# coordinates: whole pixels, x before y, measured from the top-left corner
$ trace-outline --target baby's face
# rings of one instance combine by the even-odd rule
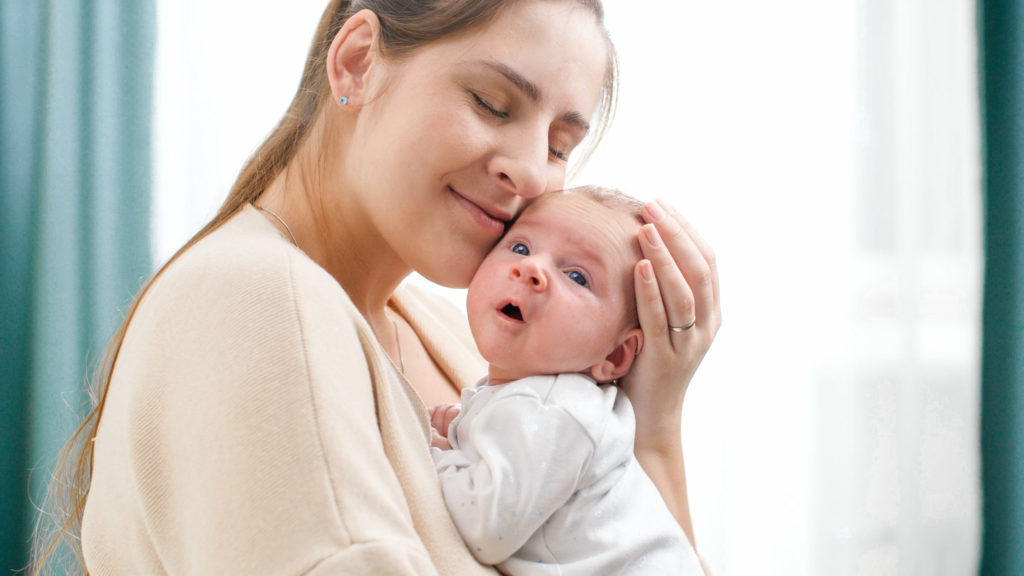
[[[633,271],[640,254],[636,237],[641,225],[633,217],[606,207],[578,194],[548,194],[529,207],[482,263],[469,286],[467,304],[470,325],[480,351],[491,366],[491,382],[521,378],[528,375],[584,372],[611,353],[627,330],[633,327],[626,317],[634,300]]]

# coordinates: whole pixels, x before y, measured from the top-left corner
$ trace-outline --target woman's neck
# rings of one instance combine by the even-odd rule
[[[388,300],[401,282],[412,271],[392,249],[389,243],[371,223],[355,199],[331,185],[323,178],[311,178],[300,168],[301,162],[293,160],[270,184],[256,203],[279,215],[293,232],[299,248],[328,272],[341,285],[355,305],[376,330],[381,323],[387,321],[384,315]],[[321,185],[313,189],[309,182],[317,182]],[[332,196],[324,196],[327,190],[334,191]]]

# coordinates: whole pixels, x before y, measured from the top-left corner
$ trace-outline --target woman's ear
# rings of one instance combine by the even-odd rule
[[[628,373],[636,357],[641,351],[643,344],[643,331],[639,328],[632,328],[625,332],[612,352],[602,361],[590,369],[591,375],[597,382],[610,382],[620,378]]]
[[[329,83],[336,103],[343,98],[348,106],[360,105],[366,102],[368,81],[379,54],[378,48],[380,24],[377,14],[364,8],[349,18],[335,36],[329,49],[326,65]]]

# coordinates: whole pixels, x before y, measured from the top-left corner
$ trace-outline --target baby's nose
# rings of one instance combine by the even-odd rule
[[[534,290],[541,291],[545,290],[547,286],[547,276],[544,271],[542,266],[533,258],[522,258],[513,268],[513,278],[528,282]]]

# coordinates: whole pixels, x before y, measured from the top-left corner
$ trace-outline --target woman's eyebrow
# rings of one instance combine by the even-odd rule
[[[482,65],[500,74],[528,98],[535,103],[540,102],[543,97],[540,87],[506,64],[493,60],[484,60]],[[581,113],[574,111],[562,115],[561,120],[580,129],[585,133],[589,132],[590,126]]]
[[[483,65],[497,72],[503,76],[516,87],[519,91],[523,93],[531,100],[538,103],[542,98],[542,94],[540,88],[521,74],[509,66],[501,62],[492,60],[484,60]]]

